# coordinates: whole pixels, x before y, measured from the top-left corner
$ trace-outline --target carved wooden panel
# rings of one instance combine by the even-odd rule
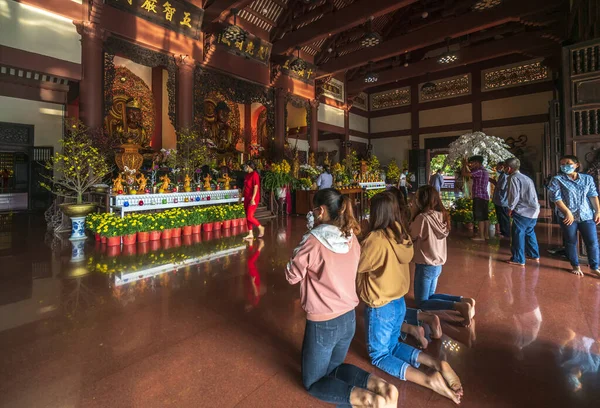
[[[399,106],[405,106],[410,105],[411,99],[410,87],[405,87],[376,93],[370,95],[370,107],[373,111],[377,110],[386,109]]]
[[[542,60],[538,59],[494,68],[482,71],[482,91],[488,91],[518,86],[538,82],[550,80],[551,76],[550,70],[542,64]]]
[[[0,144],[17,145],[25,146],[29,146],[33,145],[33,125],[16,124],[12,123],[0,122]]]
[[[428,81],[436,85],[435,86],[422,90],[424,83],[419,84],[419,102],[426,102],[436,100],[445,99],[471,94],[471,75],[469,74],[468,74],[438,80]]]

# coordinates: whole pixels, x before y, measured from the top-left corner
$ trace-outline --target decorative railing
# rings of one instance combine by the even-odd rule
[[[571,62],[572,74],[575,75],[595,72],[600,70],[600,43],[599,43],[572,50],[571,53]]]
[[[584,110],[577,110],[573,111],[574,136],[583,136],[600,135],[600,109],[586,109]]]

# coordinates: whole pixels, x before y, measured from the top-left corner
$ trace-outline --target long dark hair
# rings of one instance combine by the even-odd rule
[[[408,204],[404,195],[401,190],[396,187],[391,187],[388,191],[393,194],[397,201],[399,208],[401,220],[400,223],[402,227],[406,230],[409,224],[411,216],[411,212]]]
[[[400,210],[398,203],[393,193],[387,192],[383,192],[377,194],[371,198],[369,226],[371,232],[388,229],[392,231],[398,243],[403,243],[409,239],[406,229],[402,222]]]
[[[417,211],[415,213],[413,220],[419,215],[431,211],[437,211],[442,213],[444,221],[449,231],[451,227],[450,216],[442,202],[440,195],[436,189],[429,185],[426,185],[419,188],[416,193],[415,203]]]
[[[326,166],[323,166],[323,169],[325,173],[330,174],[331,174],[330,171],[330,167],[328,165],[324,165]]]
[[[360,225],[354,217],[352,203],[348,196],[344,196],[338,191],[332,188],[320,190],[314,195],[313,204],[315,207],[326,206],[330,219],[330,223],[340,229],[346,237],[350,237],[353,232],[356,236],[360,234]]]

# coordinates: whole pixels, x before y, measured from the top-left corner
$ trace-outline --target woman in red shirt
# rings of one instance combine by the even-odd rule
[[[244,171],[246,172],[243,191],[244,205],[249,233],[245,239],[250,240],[254,239],[253,231],[253,227],[257,227],[259,232],[258,238],[262,238],[264,235],[264,228],[254,216],[260,201],[260,178],[256,169],[256,164],[252,161],[248,161],[244,167]]]

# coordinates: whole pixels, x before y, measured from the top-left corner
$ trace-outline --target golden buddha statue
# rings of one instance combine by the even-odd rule
[[[224,189],[226,190],[230,190],[230,183],[232,179],[231,178],[227,173],[225,173],[222,178],[222,179],[224,183]]]
[[[136,178],[136,181],[138,185],[138,194],[143,194],[146,192],[147,180],[144,174],[140,173]]]
[[[204,179],[204,187],[205,191],[211,191],[211,186],[210,181],[211,183],[212,177],[209,175],[211,174],[207,174]]]
[[[325,154],[324,165],[329,166],[331,164],[330,161],[329,156],[329,152],[326,152]]]
[[[298,154],[298,151],[296,150],[292,164],[292,174],[295,179],[298,179],[299,177],[299,172],[300,166]]]
[[[316,167],[315,153],[313,152],[311,152],[309,156],[308,164],[312,167]]]
[[[144,129],[142,121],[142,116],[141,103],[135,99],[131,98],[125,104],[125,122],[122,122],[116,126],[115,131],[120,135],[132,140],[135,143],[143,147],[148,147],[150,144],[150,140],[145,129]]]
[[[116,179],[113,179],[113,193],[121,194],[120,193],[124,191],[123,184],[124,180],[121,174],[119,173]]]
[[[159,193],[164,193],[168,191],[169,187],[171,181],[167,175],[163,175],[165,176],[161,176],[160,179],[162,182],[162,183],[159,189]]]
[[[184,179],[184,191],[186,192],[190,192],[191,190],[191,179],[189,175],[186,175]]]
[[[231,151],[235,150],[238,138],[234,134],[233,130],[229,124],[229,116],[231,111],[227,103],[223,101],[219,101],[214,108],[214,119],[210,121],[207,120],[206,129],[210,138],[216,145],[218,150],[222,152]],[[206,116],[212,116],[210,110]],[[212,111],[212,104],[207,104]]]

